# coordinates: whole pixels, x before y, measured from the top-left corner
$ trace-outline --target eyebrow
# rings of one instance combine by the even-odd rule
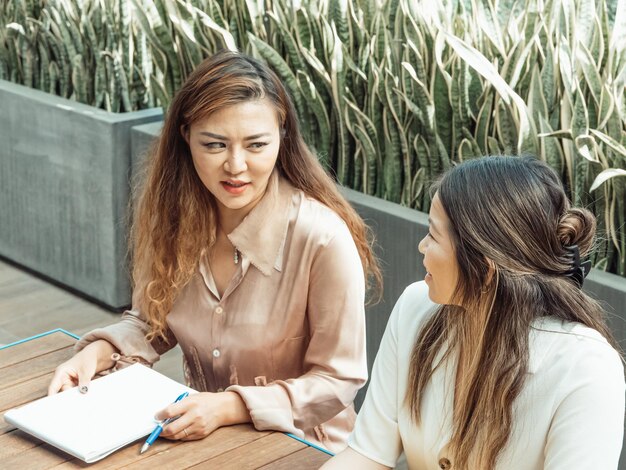
[[[206,131],[203,131],[199,133],[201,135],[213,138],[224,141],[228,141],[231,140],[224,136]],[[263,137],[268,137],[272,135],[268,132],[264,132],[266,133],[255,134],[255,135],[248,136],[244,138],[244,141],[254,140]]]
[[[431,218],[429,216],[428,221],[428,222],[431,228],[433,228],[435,232],[439,233],[439,231]]]

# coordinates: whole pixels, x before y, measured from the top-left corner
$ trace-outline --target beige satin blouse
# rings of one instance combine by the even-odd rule
[[[336,452],[344,448],[355,421],[353,399],[367,378],[364,307],[364,275],[358,252],[347,226],[333,211],[294,188],[284,179],[274,174],[262,200],[228,237],[241,254],[238,270],[220,299],[206,258],[202,259],[198,271],[180,295],[167,318],[168,335],[175,340],[168,346],[147,342],[144,337],[149,328],[135,308],[124,313],[119,323],[87,333],[78,343],[77,350],[96,339],[106,339],[117,348],[122,356],[139,358],[151,364],[178,342],[184,354],[184,369],[189,385],[197,390],[216,392],[227,390],[237,392],[247,404],[255,429],[290,432]]]

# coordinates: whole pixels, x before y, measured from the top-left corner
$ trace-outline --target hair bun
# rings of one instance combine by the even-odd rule
[[[594,238],[596,226],[596,220],[593,214],[586,209],[580,208],[569,208],[560,218],[557,229],[557,235],[561,243],[565,247],[577,244],[583,257],[590,249]]]

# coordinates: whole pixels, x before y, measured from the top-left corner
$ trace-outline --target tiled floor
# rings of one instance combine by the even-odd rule
[[[0,346],[57,328],[62,328],[79,336],[95,328],[116,322],[119,318],[119,313],[111,312],[55,285],[49,283],[19,268],[0,260]],[[154,368],[176,380],[183,381],[180,349],[178,347],[163,356],[159,361]]]

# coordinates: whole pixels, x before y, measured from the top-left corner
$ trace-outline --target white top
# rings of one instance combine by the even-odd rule
[[[514,405],[514,422],[509,442],[499,455],[497,469],[507,470],[602,469],[617,469],[623,437],[625,402],[624,370],[619,355],[598,332],[579,324],[548,317],[536,321],[531,329],[529,371],[524,387]],[[420,329],[437,308],[428,298],[428,288],[423,281],[409,286],[398,300],[391,315],[376,358],[366,399],[359,413],[354,431],[349,440],[349,446],[367,458],[392,468],[403,450],[410,469],[428,470],[439,468],[441,458],[451,460],[445,449],[451,435],[451,421],[455,372],[451,366],[437,368],[425,392],[422,403],[422,423],[416,427],[404,402],[411,354],[415,339]]]

